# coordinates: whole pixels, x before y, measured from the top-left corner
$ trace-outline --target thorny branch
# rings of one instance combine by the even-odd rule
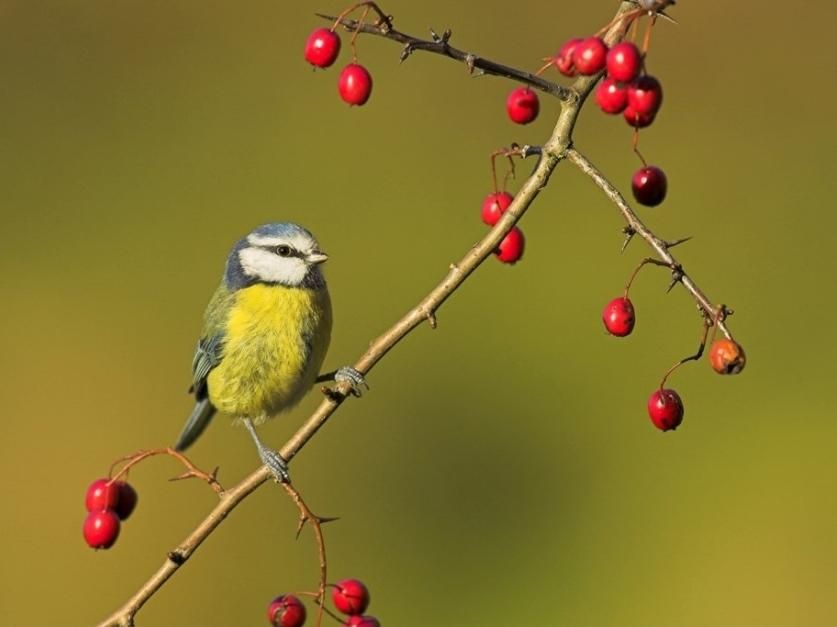
[[[377,35],[404,44],[400,58],[403,63],[414,51],[424,51],[442,55],[465,63],[471,75],[488,74],[512,79],[549,94],[565,102],[573,98],[572,90],[528,72],[498,63],[471,53],[466,52],[450,46],[449,41],[452,33],[449,29],[440,35],[431,30],[432,40],[426,40],[406,34],[394,29],[389,16],[382,16],[374,23],[364,23],[360,21],[316,13],[318,17],[341,24],[348,32]]]
[[[588,175],[618,208],[628,224],[626,232],[630,238],[636,235],[641,236],[657,254],[664,264],[672,268],[672,281],[681,283],[696,301],[702,313],[714,321],[727,338],[733,337],[725,324],[725,318],[733,312],[723,305],[715,306],[685,271],[682,266],[671,253],[670,249],[683,241],[666,242],[655,235],[640,219],[628,204],[617,188],[583,155],[574,148],[569,148],[566,154],[567,158],[583,172]]]
[[[628,224],[624,231],[629,238],[639,234],[673,270],[680,267],[678,280],[695,299],[703,314],[717,324],[727,337],[731,336],[723,321],[730,312],[723,304],[716,308],[679,265],[669,251],[677,242],[668,243],[654,235],[639,219],[615,187],[580,153],[571,147],[574,126],[585,100],[600,76],[580,77],[567,89],[523,71],[508,67],[451,47],[449,31],[429,42],[393,30],[390,16],[380,13],[376,24],[362,24],[346,19],[339,21],[350,30],[382,36],[405,44],[402,59],[416,50],[429,51],[464,62],[469,68],[519,81],[558,97],[563,105],[552,134],[539,151],[532,149],[524,154],[540,154],[539,161],[497,224],[456,263],[452,264],[441,282],[390,328],[374,341],[353,366],[365,375],[410,332],[425,321],[435,327],[437,310],[494,251],[505,236],[521,218],[542,189],[546,186],[556,166],[566,157],[592,178],[621,211]],[[232,488],[222,493],[219,502],[201,523],[172,551],[159,569],[128,600],[124,605],[101,623],[100,627],[115,626],[130,627],[138,611],[192,555],[241,501],[271,477],[270,471],[263,465]],[[292,460],[350,394],[349,384],[343,383],[335,386],[296,433],[281,448],[280,453],[288,461]],[[609,46],[622,39],[631,21],[629,13],[637,14],[635,2],[623,1],[603,38]]]
[[[320,572],[320,578],[317,592],[315,596],[318,609],[316,625],[321,625],[325,604],[325,596],[327,581],[327,565],[325,543],[321,524],[335,520],[334,518],[323,518],[313,513],[294,486],[289,483],[283,483],[282,486],[298,508],[300,515],[297,530],[297,538],[306,524],[311,526],[317,543]]]

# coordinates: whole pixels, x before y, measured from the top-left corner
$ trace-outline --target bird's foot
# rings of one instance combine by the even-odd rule
[[[271,472],[277,480],[282,483],[290,483],[290,478],[288,464],[286,460],[275,450],[267,447],[261,446],[258,452],[263,463]]]
[[[258,435],[252,421],[248,418],[244,418],[242,421],[250,434],[256,446],[262,462],[271,472],[277,480],[282,483],[290,483],[290,479],[288,467],[288,462],[275,450],[266,446]]]
[[[363,392],[369,390],[369,386],[361,372],[350,366],[345,366],[338,369],[334,376],[335,383],[348,383],[351,387],[351,394],[357,397],[362,396]]]

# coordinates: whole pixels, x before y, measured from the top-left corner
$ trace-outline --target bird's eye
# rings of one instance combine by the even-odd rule
[[[288,257],[291,253],[291,248],[286,245],[277,246],[275,250],[276,254],[282,257]]]

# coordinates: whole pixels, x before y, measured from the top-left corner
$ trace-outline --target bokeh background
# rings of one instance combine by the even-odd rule
[[[710,3],[685,0],[671,11],[681,25],[660,24],[654,34],[648,69],[663,80],[666,100],[657,123],[642,135],[642,151],[670,174],[670,198],[642,215],[663,237],[695,236],[677,254],[710,297],[737,310],[730,323],[751,361],[741,377],[720,378],[703,362],[684,368],[672,380],[688,407],[682,429],[662,435],[648,421],[644,404],[666,367],[695,348],[701,322],[682,289],[666,295],[667,273],[649,268],[635,284],[638,329],[625,341],[604,334],[599,313],[647,251],[639,241],[619,256],[621,219],[597,188],[566,163],[521,223],[529,239],[525,259],[513,268],[489,260],[439,312],[440,329],[419,328],[371,373],[371,394],[346,405],[293,463],[295,481],[316,511],[342,519],[326,528],[331,577],[361,576],[372,588],[372,612],[386,625],[812,626],[837,624],[837,525],[834,388],[835,154],[833,27],[837,6],[824,0],[769,9],[761,2]],[[399,66],[397,45],[373,37],[360,39],[360,60],[374,72],[375,90],[367,107],[350,109],[335,94],[339,67],[313,73],[300,57],[304,39],[320,23],[313,11],[339,12],[335,2],[86,1],[6,0],[0,5],[1,377],[0,623],[7,625],[90,625],[112,612],[148,577],[213,505],[214,495],[198,482],[167,483],[180,469],[167,458],[146,462],[131,475],[141,502],[114,549],[94,553],[81,541],[84,490],[120,455],[173,442],[190,407],[189,368],[202,314],[233,241],[265,220],[297,220],[313,230],[331,256],[327,269],[337,316],[328,366],[351,363],[372,339],[415,303],[481,235],[479,204],[490,188],[488,152],[512,142],[542,143],[559,108],[544,97],[540,119],[519,128],[504,117],[507,80],[468,77],[462,65],[421,53]],[[282,491],[266,485],[243,504],[139,615],[139,625],[262,625],[268,600],[280,592],[315,588],[317,563],[310,533],[294,542],[295,511]],[[384,7],[407,33],[452,28],[454,45],[532,70],[567,37],[592,33],[611,18],[617,2],[386,2]],[[625,123],[587,107],[575,143],[624,190],[636,165]],[[193,459],[231,485],[257,466],[247,434],[220,418],[194,448]],[[319,400],[314,393],[299,408],[263,429],[268,441],[280,445]]]

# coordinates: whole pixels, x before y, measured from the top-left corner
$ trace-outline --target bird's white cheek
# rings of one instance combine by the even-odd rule
[[[287,285],[297,285],[303,281],[306,273],[304,262],[298,258],[284,258],[264,249],[256,248],[244,248],[239,254],[242,268],[245,274],[262,281],[281,283]]]

